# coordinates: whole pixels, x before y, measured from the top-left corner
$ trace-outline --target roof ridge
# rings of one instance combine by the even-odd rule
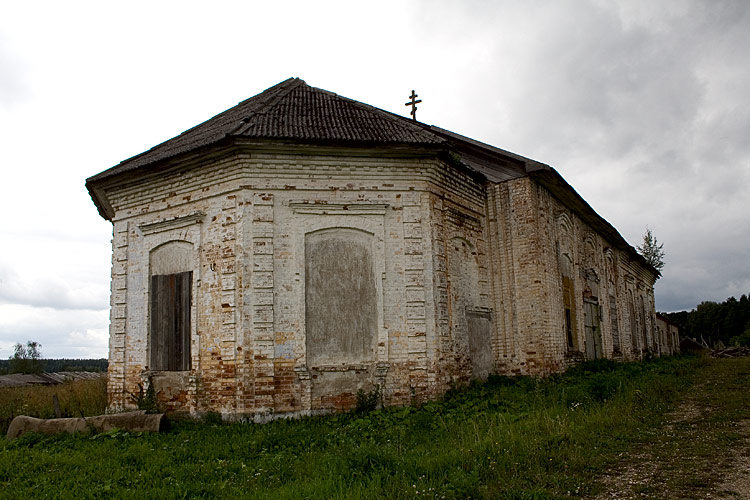
[[[240,102],[231,108],[227,109],[200,123],[184,131],[175,137],[179,137],[187,134],[192,131],[213,120],[230,114],[242,106],[251,102],[264,94],[275,91],[281,90],[284,86],[297,81],[304,83],[304,81],[296,77],[291,77],[264,90],[255,95]],[[261,107],[267,100],[257,100],[252,103],[257,105],[254,107]],[[258,110],[253,112],[258,113]]]
[[[387,118],[395,123],[406,124],[411,127],[416,126],[422,131],[440,138],[441,142],[445,142],[445,139],[432,131],[432,125],[426,124],[406,117],[387,110],[382,109],[375,106],[322,89],[317,89],[331,94],[345,100],[349,101],[353,104],[366,110],[381,113]]]
[[[244,133],[251,125],[251,118],[256,115],[264,115],[278,104],[282,98],[287,96],[290,92],[302,85],[306,85],[305,81],[297,77],[291,77],[237,104],[234,109],[249,105],[247,112],[241,113],[243,115],[235,127],[227,131],[225,136],[229,136]],[[232,110],[231,107],[227,112]]]
[[[256,99],[264,94],[272,92],[282,88],[287,85],[297,82],[306,83],[298,77],[290,77],[283,81],[271,86],[264,90],[254,95],[239,102],[235,107],[244,105],[245,104]]]
[[[280,91],[270,96],[268,100],[264,101],[261,111],[258,111],[259,114],[266,114],[276,106],[285,97],[294,90],[301,86],[308,86],[304,80],[295,77],[281,83],[289,82],[285,89],[280,89]]]
[[[252,101],[252,105],[247,113],[241,113],[244,115],[235,127],[226,132],[225,136],[230,136],[244,133],[254,126],[251,119],[255,115],[266,115],[279,104],[279,102],[300,86],[308,86],[305,81],[297,77],[291,77],[284,81],[277,84],[250,98],[243,101],[236,106],[237,108]]]

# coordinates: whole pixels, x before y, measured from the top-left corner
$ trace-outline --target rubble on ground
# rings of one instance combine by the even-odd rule
[[[750,347],[735,346],[726,348],[713,350],[710,355],[715,358],[732,358],[750,356]]]

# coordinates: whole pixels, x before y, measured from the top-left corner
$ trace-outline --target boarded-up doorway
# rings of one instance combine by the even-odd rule
[[[485,379],[489,376],[493,369],[494,362],[493,353],[491,346],[491,316],[489,311],[482,311],[466,310],[466,317],[468,329],[469,350],[472,363],[472,378]]]
[[[600,320],[600,308],[599,303],[584,299],[584,321],[586,340],[586,356],[588,360],[598,359],[603,357],[602,338]]]
[[[190,369],[190,351],[192,271],[185,272],[163,275],[152,275],[151,280],[151,326],[150,330],[151,356],[151,370],[183,371]]]
[[[491,317],[487,308],[479,307],[480,300],[479,291],[479,267],[475,247],[463,237],[454,237],[448,242],[447,265],[448,291],[451,335],[454,342],[454,348],[463,355],[465,352],[468,356],[466,368],[470,365],[472,378],[486,379],[494,367],[494,356],[491,344]]]

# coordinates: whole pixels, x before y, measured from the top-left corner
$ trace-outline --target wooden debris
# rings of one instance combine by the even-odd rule
[[[750,356],[750,348],[746,347],[738,346],[740,347],[732,347],[721,349],[714,350],[711,352],[711,356],[717,358],[730,358],[743,357]]]

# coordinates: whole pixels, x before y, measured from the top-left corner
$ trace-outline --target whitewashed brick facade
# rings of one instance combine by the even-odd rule
[[[299,414],[349,408],[355,403],[357,391],[381,388],[384,404],[405,404],[442,395],[450,387],[490,373],[544,375],[564,370],[570,363],[597,357],[638,360],[646,351],[665,355],[675,349],[655,333],[653,285],[657,275],[620,236],[587,206],[564,181],[555,185],[532,171],[493,181],[429,148],[325,146],[274,141],[250,141],[231,147],[169,158],[154,169],[89,180],[89,188],[102,213],[113,222],[109,390],[112,411],[132,408],[138,388],[152,382],[165,409],[192,413],[219,412],[228,417],[266,418],[272,414]],[[356,254],[353,263],[371,262],[361,273],[368,304],[354,307],[352,325],[366,324],[367,335],[348,348],[336,348],[346,331],[323,350],[305,321],[321,321],[307,303],[328,300],[333,292],[310,281],[312,249],[333,249],[331,266],[352,256],[335,250],[349,245]],[[192,271],[189,307],[189,370],[152,370],[151,275]],[[563,275],[568,276],[566,286],[573,299],[564,302]]]

